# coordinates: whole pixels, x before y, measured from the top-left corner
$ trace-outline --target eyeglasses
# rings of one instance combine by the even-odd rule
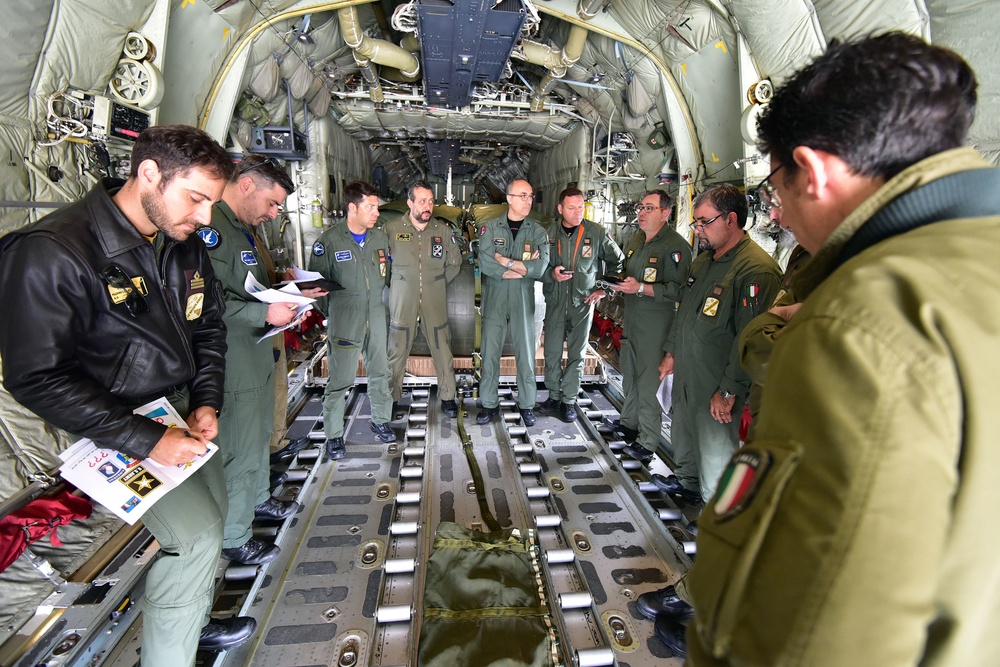
[[[656,210],[663,210],[663,207],[644,205],[635,205],[635,213],[651,213]]]
[[[519,198],[525,201],[531,200],[535,198],[535,195],[532,193],[524,193],[516,194],[510,193],[506,195],[509,197]]]
[[[124,303],[132,317],[149,312],[149,306],[145,298],[121,266],[112,264],[103,269],[100,273],[110,287],[125,292]],[[112,294],[113,300],[116,295]]]
[[[701,231],[706,227],[711,224],[724,215],[721,213],[708,220],[696,219],[692,222],[691,227],[696,230]]]
[[[275,158],[269,157],[261,161],[252,163],[248,165],[246,164],[247,158],[240,162],[237,171],[238,175],[243,175],[257,169],[261,169],[267,166],[269,166],[274,169],[284,172],[279,163]]]
[[[760,201],[767,209],[774,208],[781,209],[781,202],[776,187],[770,181],[775,174],[783,168],[784,163],[775,168],[758,186],[757,190]]]

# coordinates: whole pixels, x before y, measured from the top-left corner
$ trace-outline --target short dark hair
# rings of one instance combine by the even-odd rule
[[[730,212],[736,212],[739,228],[745,228],[748,215],[748,209],[746,197],[737,187],[729,184],[719,184],[711,187],[694,198],[693,209],[707,202],[727,218]]]
[[[295,191],[295,187],[288,173],[283,169],[275,158],[258,154],[247,154],[236,166],[231,182],[236,182],[245,175],[253,179],[258,186],[267,187],[278,185],[289,195]]]
[[[573,187],[568,187],[563,190],[559,193],[558,201],[559,205],[562,205],[563,201],[568,197],[584,196],[584,193],[580,189]]]
[[[674,202],[672,198],[665,190],[659,189],[646,191],[639,200],[644,199],[649,196],[655,196],[659,198],[659,204],[662,209],[669,209],[673,207]]]
[[[161,188],[170,182],[176,175],[185,173],[193,168],[201,168],[217,177],[228,181],[236,169],[228,153],[207,133],[195,127],[184,125],[163,125],[148,128],[137,136],[132,152],[130,178],[137,178],[139,166],[144,160],[153,160],[157,165],[162,175]]]
[[[831,42],[826,52],[782,85],[758,118],[758,148],[793,171],[792,150],[801,145],[838,156],[859,176],[890,178],[924,158],[964,144],[975,113],[977,84],[973,70],[958,54],[904,33],[892,32],[847,43]]]
[[[433,193],[433,187],[425,180],[420,179],[416,181],[409,186],[406,191],[407,199],[414,202],[414,194],[416,188],[429,190]]]
[[[378,196],[378,190],[370,183],[363,181],[354,181],[345,185],[344,194],[345,205],[354,204],[357,208],[367,196]]]

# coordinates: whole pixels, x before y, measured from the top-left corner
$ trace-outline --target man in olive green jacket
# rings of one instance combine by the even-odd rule
[[[460,273],[462,258],[456,237],[450,225],[433,218],[434,192],[427,181],[417,181],[407,189],[407,201],[409,212],[389,221],[384,228],[388,238],[391,258],[389,301],[390,315],[388,349],[389,383],[393,401],[401,399],[404,372],[419,321],[434,362],[443,414],[452,417],[457,416],[456,389],[448,314],[447,285]]]
[[[498,393],[500,358],[509,325],[515,354],[518,394],[517,402],[523,423],[530,427],[536,422],[533,412],[536,394],[534,362],[534,283],[541,278],[548,264],[549,246],[546,230],[530,215],[534,195],[530,184],[523,180],[514,180],[507,187],[508,211],[506,215],[485,221],[480,227],[478,257],[483,279],[482,310],[483,329],[482,338],[482,372],[479,391],[483,408],[477,416],[477,424],[487,424],[499,411],[499,397]]]
[[[377,191],[371,184],[357,181],[345,186],[344,197],[348,207],[346,220],[324,231],[313,245],[309,269],[342,286],[321,300],[327,316],[328,381],[324,390],[323,416],[327,455],[332,461],[346,456],[344,437],[345,393],[356,381],[359,357],[363,355],[367,376],[372,415],[370,427],[380,441],[390,443],[397,439],[390,426],[392,400],[388,385],[386,308],[382,300],[382,292],[387,283],[389,252],[388,240],[384,232],[374,227],[379,215]]]
[[[548,398],[538,408],[540,414],[559,413],[560,418],[567,423],[576,421],[576,401],[579,394],[586,346],[588,341],[595,304],[605,296],[604,290],[594,289],[598,273],[620,274],[623,268],[624,254],[602,226],[584,218],[584,194],[576,188],[567,188],[560,193],[558,208],[561,220],[551,228],[549,265],[543,276],[543,288],[546,304],[544,327],[545,384],[548,390]],[[564,341],[566,348],[566,368],[562,367]]]
[[[637,208],[639,231],[634,234],[625,247],[625,278],[617,287],[624,295],[624,334],[621,340],[621,360],[624,401],[616,432],[627,440],[634,441],[624,449],[628,455],[641,460],[649,460],[660,443],[662,426],[662,411],[656,395],[658,387],[657,365],[662,357],[662,348],[673,322],[680,293],[690,271],[692,254],[690,246],[669,224],[674,202],[664,190],[646,192]]]
[[[222,199],[213,209],[211,225],[196,232],[206,245],[216,274],[224,290],[227,345],[224,407],[219,416],[219,433],[216,439],[223,457],[229,505],[224,532],[223,556],[240,564],[256,565],[272,561],[279,553],[278,546],[252,536],[253,518],[282,519],[294,512],[299,504],[272,499],[269,490],[269,446],[274,414],[274,358],[272,341],[258,342],[271,326],[284,326],[292,321],[298,306],[294,303],[264,303],[249,295],[244,287],[248,271],[263,285],[271,287],[264,256],[268,249],[257,243],[253,228],[276,217],[281,204],[294,189],[290,178],[273,159],[258,155],[247,155],[239,164],[233,178],[227,183]]]
[[[666,477],[660,489],[691,502],[707,501],[714,492],[718,479],[730,456],[739,444],[739,422],[751,382],[739,362],[738,336],[746,325],[771,304],[781,277],[780,267],[744,231],[748,213],[745,196],[733,185],[719,185],[708,189],[694,200],[694,225],[702,253],[694,260],[690,277],[681,295],[678,313],[663,349],[660,377],[673,372],[671,441],[675,457],[675,476]]]
[[[766,186],[786,225],[814,258],[792,281],[802,305],[792,311],[769,361],[755,439],[732,457],[716,496],[699,519],[698,557],[687,579],[696,619],[688,630],[689,665],[752,665],[828,667],[850,664],[955,667],[994,664],[1000,651],[1000,568],[992,526],[1000,503],[998,429],[995,413],[996,378],[1000,372],[1000,271],[1000,172],[964,144],[975,112],[976,75],[958,55],[899,32],[851,43],[837,44],[779,88],[759,121],[761,150],[770,154],[773,170]]]

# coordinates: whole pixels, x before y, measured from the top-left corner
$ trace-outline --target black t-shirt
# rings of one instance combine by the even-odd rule
[[[520,228],[523,223],[523,220],[513,221],[508,218],[507,223],[514,238],[517,234]]]

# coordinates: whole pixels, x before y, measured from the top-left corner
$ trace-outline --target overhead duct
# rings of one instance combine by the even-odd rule
[[[563,49],[559,50],[549,46],[528,40],[523,40],[521,44],[521,51],[526,61],[546,68],[548,71],[534,92],[530,109],[534,111],[543,111],[545,98],[565,75],[568,69],[578,61],[583,52],[588,35],[588,31],[584,26],[572,25],[567,41]]]
[[[389,41],[371,38],[362,30],[356,8],[353,6],[339,9],[337,13],[341,29],[345,42],[354,52],[354,57],[364,79],[369,86],[371,99],[376,102],[383,101],[383,94],[378,75],[373,63],[397,69],[405,80],[412,81],[417,80],[420,70],[419,62],[414,55]]]
[[[578,5],[578,15],[585,20],[589,20],[595,17],[596,15],[609,0],[579,0]]]

